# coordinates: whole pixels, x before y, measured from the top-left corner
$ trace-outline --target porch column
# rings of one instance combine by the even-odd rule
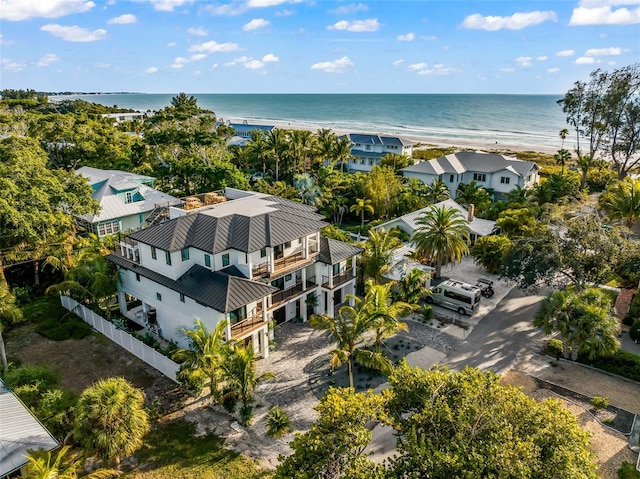
[[[273,273],[274,269],[274,261],[273,248],[269,248],[270,251],[268,252],[267,259],[267,269],[268,273]]]
[[[308,238],[309,237],[306,236],[302,237],[303,254],[303,258],[305,259],[308,258],[309,254],[308,242]]]
[[[352,273],[355,278],[357,270],[356,263],[356,256],[353,256],[352,259]]]
[[[225,331],[226,340],[229,341],[232,339],[231,332],[230,316],[227,312],[227,314],[225,314],[225,320],[227,321]]]
[[[333,292],[330,292],[327,296],[327,313],[330,317],[334,317],[335,312],[334,310],[335,304],[334,306],[334,301]]]
[[[126,316],[127,310],[126,295],[123,290],[118,290],[118,297],[119,309],[120,313],[124,316]]]
[[[262,300],[262,320],[263,322],[267,322],[267,297],[264,297]]]
[[[305,293],[300,300],[301,316],[302,322],[306,322],[308,318],[307,317],[307,303],[306,299],[307,295]]]
[[[301,275],[302,287],[303,291],[306,290],[306,268],[305,268],[301,270]]]
[[[330,265],[328,269],[329,269],[329,281],[328,285],[330,289],[333,289],[334,285],[334,284],[333,265]]]
[[[262,358],[267,359],[269,355],[269,336],[268,327],[265,328],[259,331],[259,335],[261,339],[260,343]]]

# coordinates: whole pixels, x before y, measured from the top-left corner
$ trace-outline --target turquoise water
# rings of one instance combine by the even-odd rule
[[[319,128],[358,132],[392,134],[420,137],[432,137],[452,140],[461,139],[486,143],[494,142],[559,148],[558,132],[566,127],[565,116],[557,102],[563,95],[427,94],[362,94],[358,95],[336,94],[195,94],[200,106],[214,111],[218,117],[236,122],[246,120],[250,123],[291,123],[314,131]],[[141,110],[156,110],[167,106],[174,94],[100,94],[78,96],[86,100],[106,105]]]

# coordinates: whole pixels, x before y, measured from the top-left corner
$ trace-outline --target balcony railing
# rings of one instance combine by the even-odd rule
[[[350,269],[340,274],[333,276],[333,284],[332,288],[337,287],[345,283],[350,280],[355,279],[355,276]],[[329,277],[323,275],[322,279],[323,281],[323,287],[330,288],[329,283]]]
[[[312,253],[310,252],[307,258],[303,258],[303,252],[301,251],[291,255],[276,259],[273,263],[273,271],[269,273],[268,268],[268,263],[261,263],[263,264],[253,266],[252,271],[252,278],[270,277],[276,275],[281,274],[286,271],[293,269],[300,265],[311,261],[317,253]]]
[[[316,278],[315,276],[311,276],[311,277],[306,278],[306,282],[305,287],[307,289],[317,286]]]
[[[285,290],[280,291],[272,294],[272,302],[271,309],[275,308],[291,298],[298,295],[304,291],[302,282],[301,282]]]
[[[262,316],[257,316],[249,317],[237,323],[231,325],[231,335],[232,339],[236,339],[266,324],[263,320]]]

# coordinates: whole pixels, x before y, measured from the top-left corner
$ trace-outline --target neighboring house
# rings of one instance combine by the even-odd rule
[[[350,133],[346,135],[352,143],[351,153],[353,157],[348,163],[348,171],[371,171],[374,165],[380,165],[380,159],[386,155],[391,154],[412,157],[414,142],[397,137],[366,134],[358,134]]]
[[[375,229],[388,231],[396,227],[407,234],[411,240],[419,227],[416,220],[427,211],[433,208],[439,208],[443,206],[447,208],[454,208],[460,212],[469,222],[469,227],[471,231],[470,236],[471,243],[475,243],[476,238],[489,235],[493,232],[495,225],[495,221],[477,218],[475,217],[473,208],[466,209],[462,206],[453,200],[449,199],[404,215],[381,224],[375,227]]]
[[[21,468],[27,464],[27,456],[30,450],[40,450],[51,451],[59,446],[57,441],[20,400],[0,379],[0,477],[12,477],[19,472]]]
[[[403,176],[411,178],[417,178],[428,185],[437,180],[441,180],[448,186],[452,198],[456,198],[456,192],[461,182],[467,184],[474,179],[479,186],[493,190],[495,200],[504,199],[508,193],[518,186],[525,189],[535,187],[539,181],[539,169],[535,162],[523,161],[502,155],[467,151],[463,151],[416,164],[402,169]]]
[[[179,200],[172,196],[154,189],[154,178],[117,170],[104,170],[88,167],[81,167],[75,172],[87,178],[92,188],[92,197],[100,203],[100,213],[80,216],[80,221],[88,230],[100,236],[112,234],[122,231],[134,230],[140,228],[152,212],[158,208],[164,206],[179,204]]]
[[[257,353],[268,356],[269,320],[279,323],[296,318],[305,321],[310,313],[333,315],[336,306],[344,302],[346,294],[355,294],[356,256],[362,249],[334,240],[320,237],[319,229],[327,225],[313,207],[270,195],[227,188],[217,204],[187,209],[187,205],[170,208],[171,220],[130,234],[120,244],[120,251],[106,257],[117,265],[120,272],[119,301],[121,312],[140,324],[155,329],[162,338],[187,346],[180,329],[193,327],[194,318],[200,318],[207,328],[213,329],[220,321],[228,320],[226,337],[236,340],[251,341]],[[140,300],[142,304],[138,310],[127,311],[127,296]]]
[[[108,118],[113,119],[116,125],[125,121],[131,121],[136,120],[143,121],[147,117],[147,113],[143,112],[128,112],[124,113],[110,113],[101,115],[102,118]]]
[[[251,140],[251,134],[253,130],[261,131],[265,137],[267,133],[277,128],[272,125],[261,125],[249,124],[246,120],[241,123],[226,122],[221,118],[217,125],[223,125],[235,129],[235,135],[230,138],[227,143],[228,146],[236,146],[245,147]]]

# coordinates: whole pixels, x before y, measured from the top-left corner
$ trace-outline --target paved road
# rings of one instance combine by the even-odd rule
[[[533,327],[532,320],[540,303],[548,291],[544,288],[535,294],[524,293],[517,288],[513,288],[497,306],[497,307],[479,322],[465,340],[440,363],[447,366],[453,370],[462,370],[466,365],[499,373],[509,367],[522,347],[533,346],[543,337],[542,333]]]

